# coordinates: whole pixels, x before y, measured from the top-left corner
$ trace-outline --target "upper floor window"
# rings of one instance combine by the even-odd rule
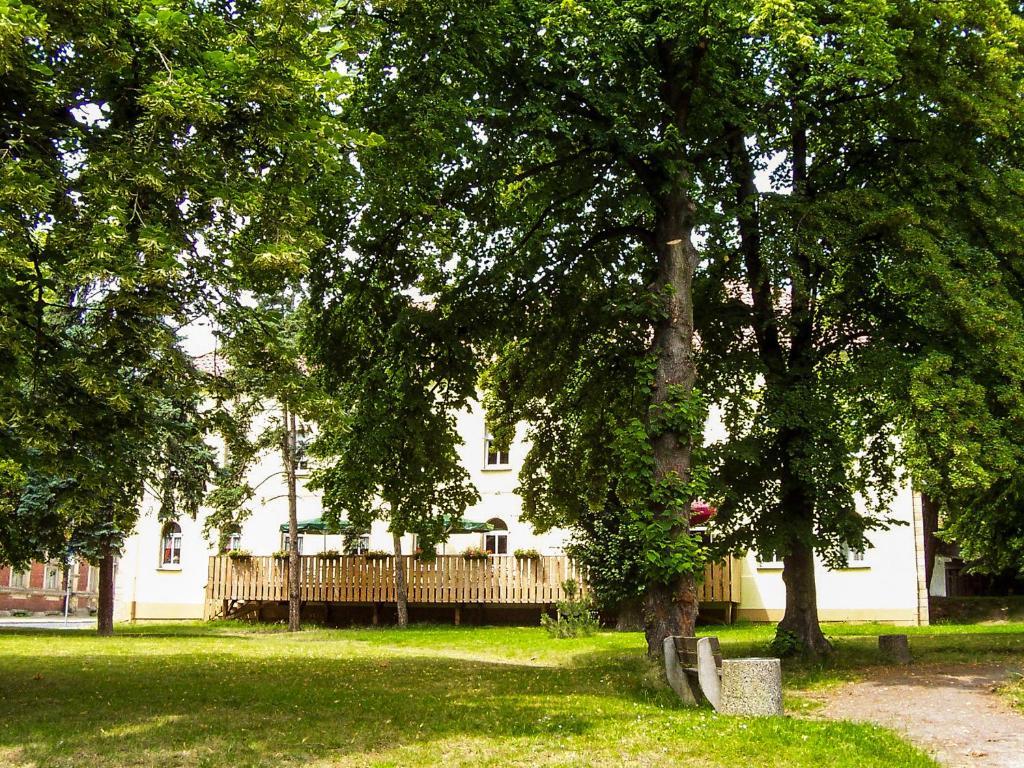
[[[848,543],[844,543],[842,548],[847,568],[851,568],[866,567],[865,549],[858,549],[853,549]]]
[[[181,555],[182,539],[180,524],[170,521],[164,525],[162,536],[161,555],[161,566],[180,565],[181,561]]]
[[[508,531],[507,526],[501,519],[493,518],[487,522],[493,527],[493,530],[484,534],[484,549],[490,554],[503,555],[508,553]]]
[[[509,452],[508,448],[502,449],[498,449],[492,436],[488,433],[485,437],[485,468],[490,469],[505,468],[509,468]]]

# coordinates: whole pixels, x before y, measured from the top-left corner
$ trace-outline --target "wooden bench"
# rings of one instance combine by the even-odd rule
[[[714,637],[698,638],[692,637],[671,636],[665,639],[663,647],[667,681],[684,702],[697,706],[707,700],[715,710],[719,710],[721,703],[721,679],[722,657],[718,638]]]

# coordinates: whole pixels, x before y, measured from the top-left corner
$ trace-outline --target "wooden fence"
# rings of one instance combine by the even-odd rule
[[[535,559],[521,559],[511,555],[489,557],[485,560],[468,560],[460,555],[439,556],[433,561],[422,561],[412,556],[404,556],[408,587],[408,596],[410,604],[476,604],[549,605],[565,598],[563,583],[571,578],[586,592],[579,568],[565,556],[545,556]],[[368,558],[361,556],[322,557],[314,555],[301,557],[301,599],[306,602],[375,604],[396,602],[394,557]],[[288,560],[271,557],[232,558],[225,556],[210,557],[206,598],[209,604],[263,602],[287,601]],[[739,562],[731,560],[708,564],[699,591],[700,601],[707,603],[739,603]]]

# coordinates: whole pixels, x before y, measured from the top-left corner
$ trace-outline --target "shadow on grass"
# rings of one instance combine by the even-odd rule
[[[416,655],[384,658],[262,657],[217,653],[216,644],[181,653],[140,656],[109,657],[93,647],[86,654],[68,656],[26,655],[0,660],[5,717],[0,727],[0,749],[17,750],[26,764],[55,765],[73,751],[75,765],[120,765],[116,755],[148,755],[144,764],[157,763],[202,763],[203,756],[229,764],[246,764],[265,757],[293,758],[326,751],[337,757],[388,749],[410,743],[484,735],[491,739],[583,735],[593,730],[598,709],[605,728],[609,718],[626,721],[636,717],[631,703],[672,703],[669,697],[639,685],[636,664],[622,664],[621,654],[598,652],[569,667],[541,667],[439,658]]]

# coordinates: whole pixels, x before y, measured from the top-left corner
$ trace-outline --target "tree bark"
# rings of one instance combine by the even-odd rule
[[[654,288],[663,304],[663,314],[655,326],[653,346],[657,361],[651,404],[651,415],[657,417],[663,408],[692,394],[696,380],[693,342],[694,326],[692,282],[699,255],[692,241],[694,204],[680,191],[662,200],[656,235],[658,274]],[[648,585],[642,600],[644,625],[649,656],[661,656],[664,638],[670,635],[693,635],[698,611],[696,580],[692,573],[677,575],[670,584],[656,583]],[[689,483],[694,435],[667,428],[653,432],[650,437],[655,465],[655,482]],[[670,519],[672,537],[689,536],[689,499],[659,512]]]
[[[408,626],[408,593],[404,559],[402,551],[402,532],[393,532],[393,540],[395,564],[396,597],[398,626],[404,628]]]
[[[619,605],[616,619],[615,630],[619,632],[632,632],[644,630],[642,607],[640,600],[628,600],[623,602]]]
[[[832,646],[822,633],[818,617],[813,549],[801,542],[791,544],[791,550],[783,559],[783,580],[786,587],[786,607],[784,616],[777,628],[776,647],[788,655],[798,655],[808,658],[817,658],[830,654]]]
[[[938,542],[936,535],[938,529],[939,513],[939,504],[927,495],[923,493],[921,497],[925,564],[926,586],[930,588],[930,584],[933,576]]]
[[[97,635],[104,637],[112,636],[114,632],[113,616],[114,606],[114,594],[115,582],[114,578],[115,558],[113,548],[109,540],[103,543],[99,565],[98,603],[97,618]]]
[[[289,521],[289,545],[288,549],[289,561],[288,595],[289,599],[288,626],[290,632],[297,632],[301,630],[301,558],[298,547],[297,495],[295,458],[296,438],[296,417],[286,405],[282,408],[284,428],[282,447],[287,486]]]

